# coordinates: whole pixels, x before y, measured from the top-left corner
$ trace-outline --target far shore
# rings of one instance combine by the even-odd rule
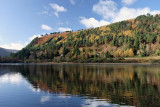
[[[146,62],[145,64],[145,62],[141,63],[80,63],[66,62],[59,62],[61,63],[53,62],[47,62],[35,63],[31,62],[33,63],[0,63],[0,65],[95,65],[93,66],[98,65],[160,65],[160,63],[150,63]]]
[[[67,64],[65,65],[69,64],[67,65],[71,64],[69,65],[74,64],[89,65],[155,65],[160,64],[160,56],[151,56],[149,57],[135,57],[119,58],[111,58],[101,59],[103,60],[99,59],[88,60],[77,60],[65,62],[66,61],[62,62],[60,61],[56,62],[52,61],[42,60],[36,61],[38,60],[32,60],[18,61],[18,64],[17,62],[15,63],[11,62],[7,63],[3,62],[5,63],[0,63],[0,65],[9,65],[24,64],[40,64],[38,65],[42,64],[40,65],[53,64]]]

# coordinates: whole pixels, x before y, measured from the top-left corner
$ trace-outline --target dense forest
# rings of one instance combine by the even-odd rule
[[[160,15],[152,15],[148,14],[146,15],[142,15],[137,17],[137,18],[119,22],[115,23],[105,26],[76,31],[76,32],[71,31],[63,32],[56,32],[44,35],[41,36],[43,37],[38,37],[31,41],[31,43],[27,46],[17,53],[11,54],[10,56],[18,59],[24,61],[29,61],[34,62],[38,61],[61,62],[111,62],[115,59],[122,59],[128,57],[136,57],[155,56],[159,56],[160,54]]]

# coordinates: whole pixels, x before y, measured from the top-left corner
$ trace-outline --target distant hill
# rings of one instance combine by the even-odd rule
[[[43,36],[38,38],[38,37],[31,41],[31,43],[23,49],[17,53],[12,55],[12,57],[16,57],[23,60],[23,59],[28,60],[26,59],[34,60],[32,59],[38,60],[61,61],[73,61],[77,60],[81,61],[88,60],[86,61],[104,60],[107,58],[122,58],[136,56],[141,56],[139,57],[148,56],[159,56],[160,54],[160,15],[155,15],[155,16],[148,14],[146,15],[142,15],[137,17],[137,18],[119,22],[115,23],[105,26],[94,28],[87,29],[74,32],[56,32],[46,35],[41,35]]]
[[[7,56],[11,53],[10,52],[4,49],[5,48],[0,48],[0,56]]]
[[[19,51],[20,50],[10,49],[6,49],[7,51],[11,53],[15,53]]]
[[[8,49],[0,48],[0,49],[0,56],[9,56],[10,54],[11,53],[15,53],[19,51],[17,50]]]

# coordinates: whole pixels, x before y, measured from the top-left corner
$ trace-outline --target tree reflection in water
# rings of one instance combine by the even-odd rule
[[[27,65],[15,66],[9,67],[12,71],[21,73],[25,78],[29,80],[31,84],[35,87],[39,87],[41,90],[48,91],[51,93],[71,95],[77,95],[81,97],[85,96],[89,99],[95,98],[98,99],[104,99],[112,103],[117,104],[121,104],[139,106],[160,106],[160,70],[159,72],[160,67],[157,65],[101,65],[69,65],[65,64],[65,65],[58,64],[56,65]],[[5,66],[0,66],[1,69]]]

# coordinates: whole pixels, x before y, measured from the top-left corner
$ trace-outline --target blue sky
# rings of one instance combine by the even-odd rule
[[[20,49],[26,46],[33,38],[42,34],[60,31],[72,30],[76,31],[76,30],[105,25],[115,22],[133,18],[140,15],[149,13],[154,14],[160,13],[160,6],[159,8],[160,0],[0,0],[0,47],[12,49]]]

